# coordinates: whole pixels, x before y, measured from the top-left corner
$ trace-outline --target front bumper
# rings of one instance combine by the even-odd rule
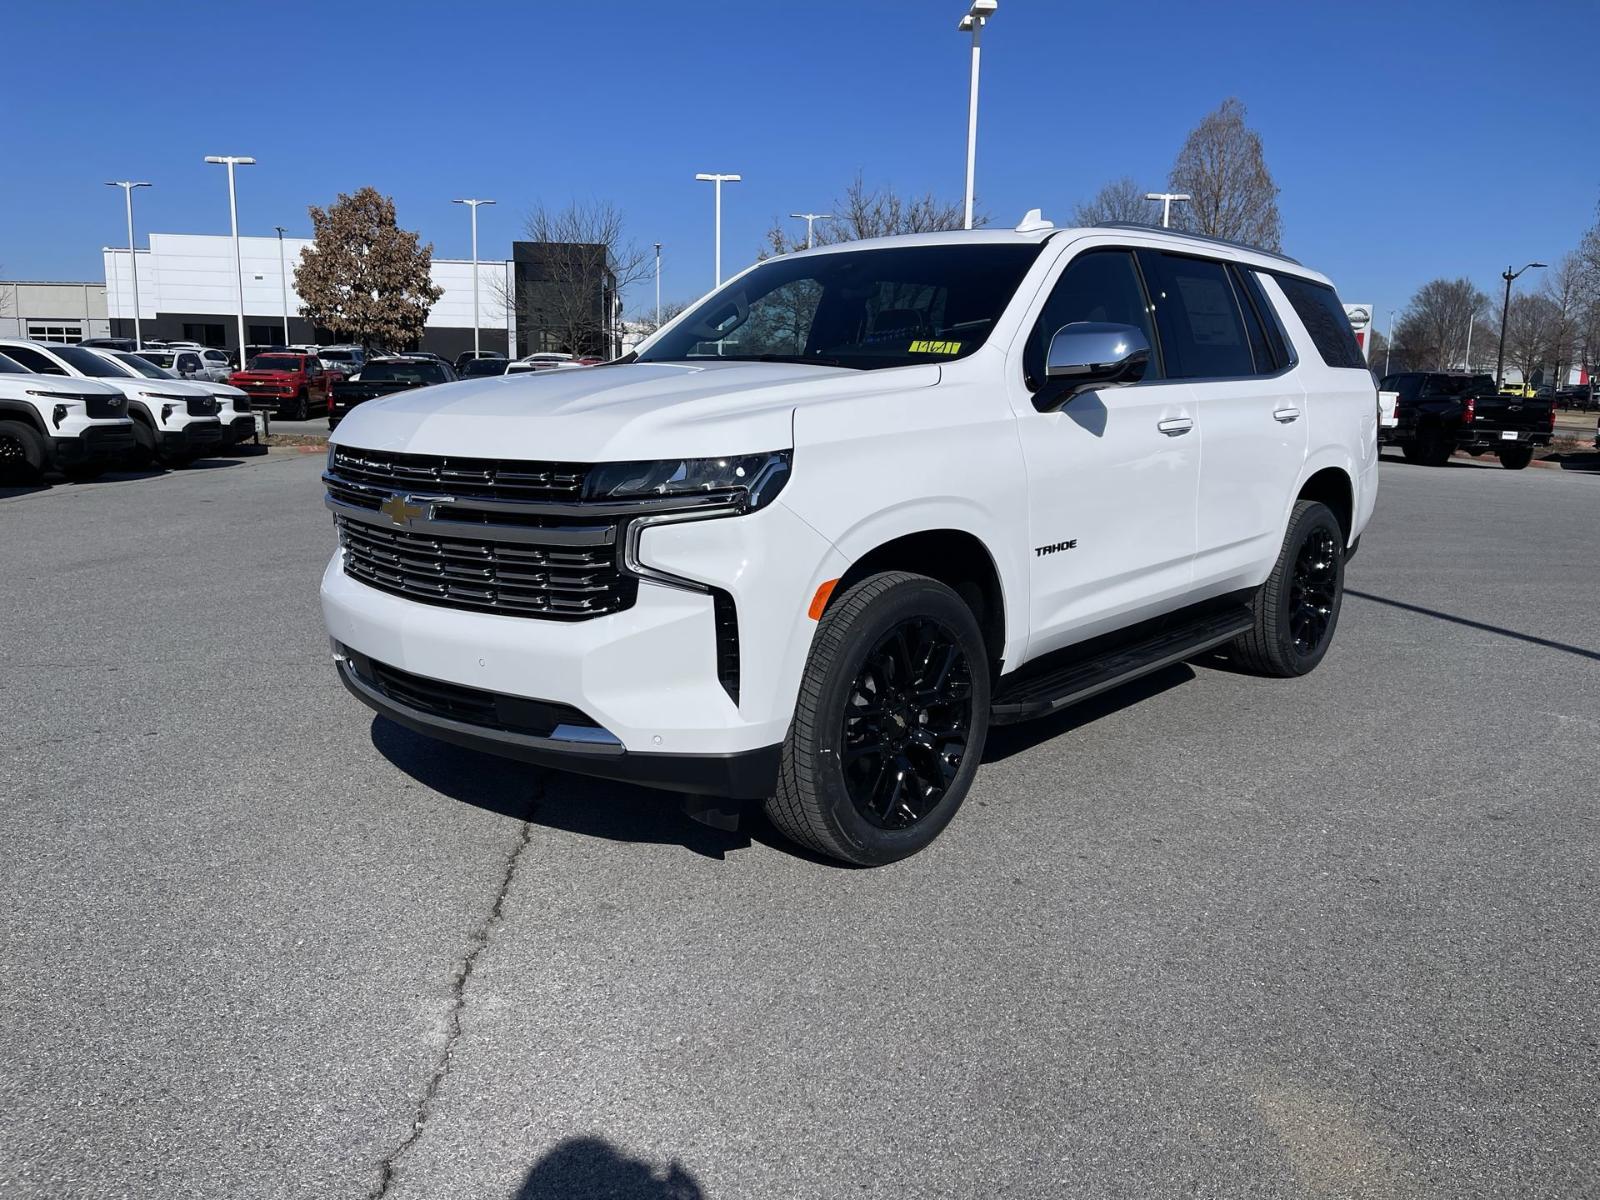
[[[345,688],[374,711],[414,731],[475,750],[584,775],[643,786],[740,799],[760,799],[770,795],[775,787],[781,749],[777,744],[746,751],[715,754],[684,754],[627,751],[608,731],[595,726],[558,724],[539,734],[507,726],[500,717],[463,720],[421,707],[410,697],[403,698],[384,684],[386,674],[374,670],[372,659],[336,645],[336,669]],[[497,713],[508,713],[517,705],[534,708],[524,698],[477,692]]]
[[[86,423],[74,436],[52,437],[52,449],[57,466],[74,466],[117,461],[134,450],[135,442],[132,421],[125,420],[100,423]]]
[[[203,417],[191,420],[178,427],[155,430],[158,447],[163,453],[170,454],[196,453],[221,446],[224,440],[224,432],[219,418]]]
[[[224,419],[224,442],[229,445],[241,443],[248,440],[254,436],[256,427],[253,414],[235,414]]]

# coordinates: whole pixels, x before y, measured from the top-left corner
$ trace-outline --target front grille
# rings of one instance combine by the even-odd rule
[[[62,399],[78,400],[84,403],[87,417],[100,419],[119,418],[126,416],[126,398],[120,394],[110,395],[98,394],[61,394]]]
[[[238,397],[231,397],[234,411],[240,414],[249,413],[253,411],[249,399],[243,396]]]
[[[377,525],[340,515],[336,519],[345,553],[345,573],[368,586],[413,600],[454,608],[516,616],[574,620],[599,616],[629,607],[636,593],[636,582],[618,571],[612,544],[575,546],[444,537]]]
[[[335,473],[350,480],[381,486],[441,490],[456,496],[507,501],[575,501],[580,499],[587,468],[577,463],[537,462],[399,453],[341,447],[335,447],[332,468]]]
[[[191,397],[187,399],[187,412],[193,416],[214,416],[218,411],[218,402],[212,397],[206,396],[204,397]]]
[[[360,680],[401,705],[432,715],[485,728],[547,738],[560,726],[598,728],[594,720],[575,707],[553,702],[517,697],[435,680],[409,673],[346,648],[344,654]]]

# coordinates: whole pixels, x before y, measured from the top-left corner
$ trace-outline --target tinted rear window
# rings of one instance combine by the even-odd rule
[[[1366,364],[1343,306],[1333,288],[1293,275],[1274,273],[1275,278],[1307,330],[1323,361],[1331,367],[1366,369]]]

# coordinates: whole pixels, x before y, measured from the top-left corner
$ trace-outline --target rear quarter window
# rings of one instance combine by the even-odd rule
[[[1274,277],[1307,330],[1321,358],[1330,367],[1366,369],[1367,365],[1356,342],[1352,327],[1335,290],[1329,286],[1288,274],[1274,273]]]

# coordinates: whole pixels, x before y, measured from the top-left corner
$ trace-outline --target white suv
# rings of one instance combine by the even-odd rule
[[[0,352],[0,482],[34,482],[47,472],[56,469],[72,479],[91,479],[122,460],[134,445],[131,422],[126,415],[126,400],[119,389],[94,381],[53,378],[32,373],[13,359]]]
[[[341,539],[321,586],[339,676],[364,703],[415,731],[534,763],[689,792],[695,816],[728,821],[738,800],[761,799],[777,827],[814,850],[859,864],[887,863],[926,846],[955,814],[979,766],[989,725],[1041,716],[1140,674],[1215,649],[1249,671],[1289,677],[1312,671],[1328,649],[1340,612],[1344,565],[1373,511],[1377,484],[1375,388],[1332,285],[1290,258],[1136,225],[1055,230],[1033,213],[1016,230],[939,233],[830,246],[759,262],[694,306],[617,364],[423,388],[360,406],[332,437],[325,483]]]
[[[218,415],[220,406],[205,385],[175,380],[164,383],[134,376],[129,370],[102,357],[95,349],[72,345],[0,338],[0,354],[6,354],[29,370],[40,374],[98,380],[119,389],[126,398],[135,441],[133,459],[168,466],[183,466],[222,447],[225,438]]]

